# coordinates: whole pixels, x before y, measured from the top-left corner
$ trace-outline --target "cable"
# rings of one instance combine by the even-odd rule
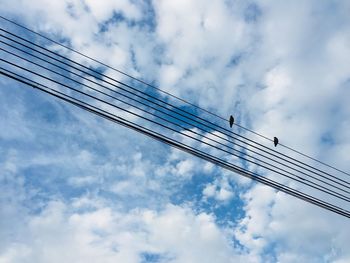
[[[161,89],[142,80],[133,76],[113,67],[106,64],[89,56],[82,53],[68,46],[58,42],[45,36],[45,35],[39,33],[15,22],[0,15],[0,19],[1,18],[13,24],[39,36],[47,40],[71,51],[99,64],[104,66],[132,79],[149,87],[158,90],[158,91],[176,99],[189,105],[208,113],[211,115],[221,119],[225,121],[227,121],[226,119],[201,107],[197,105],[187,101],[181,98]]]
[[[196,138],[183,133],[176,130],[160,123],[152,120],[120,107],[110,103],[86,93],[71,87],[67,85],[27,69],[2,59],[0,61],[3,61],[16,67],[40,77],[53,82],[59,85],[94,99],[107,104],[108,105],[124,111],[137,117],[161,126],[161,127],[165,128],[202,143],[212,147],[225,153],[233,155],[241,159],[249,162],[259,166],[268,170],[275,173],[313,188],[348,202],[350,202],[349,197],[324,187],[314,182],[310,182],[314,184],[314,185],[307,183],[305,179],[300,180],[275,170],[247,159],[239,155],[234,154],[226,150],[224,150],[211,144],[204,142]],[[164,121],[173,123],[167,120],[158,116],[156,117],[163,119]],[[185,129],[190,131],[192,131],[174,123],[177,126]],[[144,110],[138,107],[138,110],[144,111]],[[127,103],[125,103],[131,106],[136,107]],[[16,73],[10,72],[14,75]],[[274,165],[268,164],[272,167]],[[295,177],[300,178],[299,175]],[[0,69],[5,69],[3,68],[0,67]],[[206,137],[207,139],[211,138]],[[200,135],[204,137],[206,136]]]
[[[290,188],[267,178],[264,178],[236,166],[206,153],[172,139],[167,138],[161,134],[140,126],[123,118],[104,111],[86,103],[78,100],[60,92],[49,88],[47,86],[40,84],[40,86],[48,88],[48,91],[34,84],[15,77],[0,70],[0,74],[1,74],[53,96],[66,102],[113,122],[124,126],[131,129],[176,148],[213,163],[224,168],[261,183],[310,203],[343,216],[349,218],[350,218],[350,212],[339,207],[306,194]]]
[[[1,36],[14,42],[24,46],[39,53],[49,57],[54,60],[64,64],[91,76],[96,77],[87,72],[73,66],[50,56],[42,52],[41,52],[19,42],[5,36],[1,35]],[[317,170],[334,178],[342,181],[348,184],[349,183],[345,181],[318,169],[286,155],[282,154],[283,155],[307,166],[316,170]],[[168,103],[158,99],[146,93],[140,91],[132,87],[121,82],[115,81],[129,88],[153,98],[156,100],[160,101],[175,108],[176,107]],[[279,157],[275,155],[246,142],[243,143],[247,143],[246,144],[260,150],[273,156],[279,158]],[[76,62],[58,54],[57,56],[59,56],[74,63],[75,63],[92,71],[94,71]],[[262,146],[267,149],[270,150],[269,148],[244,137],[238,134],[232,133],[238,136]],[[227,129],[225,129],[212,123],[205,120],[205,119],[199,118],[211,124],[227,131]],[[295,165],[301,168],[302,168],[319,175],[319,174],[312,171],[294,163],[293,164]],[[118,86],[102,79],[98,78],[100,80],[116,87],[118,87]],[[198,120],[192,120],[194,121],[209,128],[213,129],[213,128],[206,125],[197,121]],[[231,134],[223,133],[224,134],[232,138]],[[184,117],[186,117],[185,115],[178,113],[176,113]],[[197,116],[187,112],[190,115],[192,115],[198,118]],[[244,141],[240,140],[235,138],[233,138],[239,141],[243,142]],[[55,53],[49,50],[46,51],[56,54]],[[149,102],[154,103],[153,101],[149,100],[148,99]],[[45,48],[43,48],[37,45],[39,47],[45,50]],[[96,73],[101,74],[101,73],[95,71]],[[280,158],[285,161],[287,161],[283,158]],[[31,43],[35,46],[37,44]],[[25,41],[30,42],[30,41],[25,40]],[[176,108],[179,109],[180,110],[182,109]],[[5,43],[7,42],[2,42]]]
[[[90,86],[66,76],[62,74],[41,65],[31,60],[26,59],[9,51],[0,48],[1,50],[19,58],[27,62],[31,63],[48,71],[68,79],[78,84],[86,87],[96,92],[104,95],[114,99],[130,106],[135,107],[142,111],[164,120],[183,129],[219,144],[241,154],[243,154],[246,156],[280,170],[307,182],[314,183],[314,182],[307,179],[302,178],[299,176],[286,170],[271,164],[248,154],[246,154],[227,145],[219,142],[208,137],[193,131],[156,115],[152,114],[148,112],[143,109],[137,107],[120,99],[95,89]],[[148,105],[142,102],[136,100],[122,93],[116,92],[116,93],[129,99],[137,102],[147,107],[149,107],[166,115],[172,118],[176,119],[189,125],[193,125],[185,121],[169,114],[154,107]],[[70,74],[74,74],[86,80],[96,84],[102,87],[106,88],[106,87],[96,82],[90,80],[75,73],[54,64],[36,56],[21,50],[22,51],[43,61],[58,67],[70,73]],[[349,192],[343,189],[305,173],[287,165],[284,165],[287,167],[303,174],[321,182],[327,185],[335,188],[344,192],[349,193]],[[10,62],[7,62],[30,73],[37,74],[30,70],[25,69]],[[264,157],[282,165],[284,164],[274,159]],[[196,127],[205,132],[209,131]],[[337,183],[343,186],[349,188],[343,184]],[[317,186],[324,187],[316,183]],[[243,148],[249,151],[250,150],[241,146]],[[236,144],[228,140],[227,141],[231,143]],[[257,154],[257,152],[251,151]],[[36,75],[43,76],[38,74]],[[21,49],[15,48],[19,50]]]
[[[100,61],[82,53],[74,49],[52,39],[29,28],[13,21],[0,15],[0,18],[32,33],[60,46],[67,49],[88,59],[115,71],[134,80],[147,86],[157,90],[162,93],[174,98],[187,104],[203,111],[209,114],[222,120],[227,121],[227,119],[219,115],[209,111],[197,105],[187,101],[170,93],[165,91],[150,84],[142,80],[115,68]],[[301,152],[279,142],[279,145],[298,154],[317,162],[323,165],[333,169],[346,175],[350,176],[350,174],[335,167],[319,160],[315,158]],[[235,123],[233,124],[247,131],[263,138],[273,143],[273,140],[269,138],[250,129],[244,127]]]
[[[1,36],[9,40],[26,47],[27,48],[39,53],[52,59],[63,64],[73,68],[90,76],[92,76],[117,88],[122,88],[105,80],[92,75],[89,73],[71,65],[55,58],[35,49],[17,41],[2,35]],[[299,161],[286,155],[282,154],[282,155],[287,157],[315,170],[323,173],[331,177],[341,181],[347,184],[350,182],[345,181],[326,172],[320,170],[314,167]],[[163,103],[172,107],[177,108],[170,104],[150,95],[123,83],[112,79],[113,80],[133,90],[141,93]],[[220,132],[233,139],[237,140],[263,152],[267,153],[275,157],[280,158],[279,156],[268,152],[257,147],[253,145],[233,137],[232,137],[231,133],[226,133]],[[283,158],[281,158],[283,160],[315,174],[333,182],[340,183],[333,180],[323,176],[322,175],[311,170],[289,161]],[[213,130],[213,128],[194,119],[192,119],[180,113],[175,112],[183,117],[188,118],[195,122],[207,127]],[[187,113],[207,122],[226,131],[228,130],[221,127],[202,118],[197,117],[197,116],[187,112]],[[94,71],[76,62],[58,54],[57,55],[71,62],[79,65],[88,69],[89,70]],[[240,137],[253,142],[266,148],[272,150],[267,147],[238,134],[232,133]],[[41,47],[27,40],[22,39],[45,50],[54,54],[56,53]],[[158,104],[151,100],[146,99],[141,97],[141,98],[157,105],[164,108],[169,109]],[[5,44],[13,47],[13,46],[5,42],[0,41]],[[21,51],[33,56],[33,55],[21,50]],[[110,91],[115,92],[114,90],[109,89]],[[176,108],[180,111],[182,109]],[[52,64],[52,63],[45,61],[48,63]],[[94,72],[100,74],[102,73],[96,72]],[[308,174],[303,173],[307,176]],[[104,75],[102,76],[109,77]],[[222,139],[226,140],[219,136]],[[139,97],[141,96],[135,95]]]

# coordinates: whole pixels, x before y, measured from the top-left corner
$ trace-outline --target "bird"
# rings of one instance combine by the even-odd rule
[[[234,122],[234,118],[231,114],[229,121],[230,127],[232,128]]]
[[[279,142],[279,141],[277,137],[274,137],[274,142],[273,140],[274,143],[275,148],[278,144]]]

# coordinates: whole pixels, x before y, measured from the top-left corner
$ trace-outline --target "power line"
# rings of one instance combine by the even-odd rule
[[[147,136],[191,154],[200,158],[206,160],[224,168],[261,183],[310,203],[343,216],[349,218],[350,218],[350,212],[339,207],[306,194],[276,182],[268,178],[262,177],[256,174],[229,163],[221,159],[182,143],[173,139],[170,139],[163,135],[134,123],[114,114],[107,112],[94,106],[63,93],[31,80],[27,81],[23,80],[23,78],[19,78],[12,75],[1,70],[0,74],[39,90],[64,101],[113,122],[134,130]]]
[[[338,180],[342,181],[347,184],[349,183],[341,179],[319,169],[309,165],[296,159],[289,156],[281,153],[277,151],[274,151],[267,147],[254,141],[239,134],[233,132],[204,119],[193,114],[185,111],[171,104],[139,90],[124,83],[116,80],[98,72],[91,69],[81,64],[49,50],[42,47],[30,41],[24,39],[15,35],[18,38],[51,53],[80,66],[109,79],[114,81],[128,88],[152,98],[153,99],[163,103],[189,115],[194,116],[196,119],[191,119],[199,124],[207,127],[211,129],[216,129],[196,120],[198,118],[201,122],[202,120],[211,125],[225,131],[226,132],[219,132],[234,139],[247,144],[248,145],[265,153],[267,153],[275,157],[280,158],[285,161],[287,160],[278,156],[249,143],[243,141],[239,139],[232,137],[232,134],[256,144],[268,150],[272,151],[290,159],[329,176]],[[97,77],[87,72],[69,64],[40,51],[37,50],[22,43],[5,36],[1,34],[1,36],[7,39],[50,58],[58,62],[73,68],[83,73],[94,77],[115,87],[122,88],[105,80]],[[301,168],[318,175],[322,177],[320,174],[292,162],[291,163]],[[177,112],[175,112],[183,117],[187,118],[189,117]],[[154,103],[154,101],[142,98],[152,103]],[[0,31],[4,31],[1,28]],[[6,42],[1,42],[7,44]],[[159,104],[156,105],[160,106]]]
[[[338,193],[336,193],[337,195],[336,197],[346,201],[346,199],[344,199],[338,196]],[[303,182],[301,182],[297,180],[297,181],[306,185],[308,185]],[[170,121],[166,119],[162,119],[165,120],[167,122],[169,122]],[[229,148],[227,145],[220,144],[222,145]],[[140,102],[134,99],[133,100],[139,103]],[[184,129],[187,129],[184,127],[178,126]],[[212,146],[214,148],[216,148],[212,145],[210,144],[206,144]],[[170,116],[172,118],[174,118],[174,116],[167,115]],[[272,171],[277,173],[280,171]],[[1,42],[6,44],[6,42],[1,41]],[[79,75],[80,78],[85,78],[83,77]],[[278,168],[278,169],[283,171],[283,169]],[[245,159],[246,161],[250,161],[251,162],[250,160]],[[97,83],[95,84],[98,84],[100,86],[102,85]],[[219,148],[217,149],[221,150],[223,149]],[[265,167],[263,168],[267,169],[269,168]],[[292,178],[288,177],[288,178],[293,179],[295,178]],[[313,182],[316,186],[317,185],[319,184],[316,184]],[[232,153],[227,152],[227,153],[232,154]],[[326,190],[327,191],[330,189],[326,189]],[[67,76],[61,75],[65,77]],[[258,165],[261,165],[259,164],[255,163]],[[321,189],[315,188],[319,190]],[[213,140],[216,142],[218,141]],[[202,143],[204,142],[199,141]],[[48,61],[45,62],[48,63]],[[122,85],[124,84],[122,83],[121,83]],[[150,106],[148,105],[147,105],[148,107]],[[63,84],[62,82],[61,85]],[[139,109],[142,110],[144,109]],[[270,165],[272,164],[267,164]],[[310,186],[313,187],[315,186]],[[326,193],[330,194],[327,192]],[[5,52],[7,52],[6,50]],[[46,54],[45,56],[47,56]],[[68,70],[67,72],[69,72]],[[75,81],[74,79],[73,81]],[[171,104],[170,106],[172,106]],[[167,110],[169,110],[168,108]],[[154,116],[156,116],[155,114]],[[159,117],[158,115],[157,117]],[[178,132],[177,130],[176,132]],[[211,141],[213,141],[212,139]],[[246,154],[245,156],[247,156]],[[275,159],[274,161],[276,161]],[[269,170],[271,170],[270,168]],[[321,191],[324,192],[325,191]]]
[[[53,70],[46,67],[31,60],[26,59],[9,51],[0,48],[1,50],[10,54],[27,62],[31,63],[48,71],[68,79],[78,84],[88,88],[96,92],[128,105],[129,106],[135,107],[144,112],[164,120],[170,123],[188,131],[195,134],[221,145],[247,157],[251,158],[257,161],[270,166],[302,180],[306,182],[314,183],[316,185],[322,188],[330,191],[337,194],[339,194],[307,179],[301,177],[295,174],[284,169],[255,157],[240,151],[234,148],[222,143],[212,139],[199,133],[158,116],[136,106],[126,102],[116,97],[103,92],[92,87]],[[169,114],[163,111],[139,101],[124,94],[117,92],[117,94],[127,98],[143,105],[147,107],[151,108],[179,121],[183,122],[187,124],[194,125]],[[347,193],[350,192],[331,184],[313,176],[305,173],[282,163],[277,160],[265,157],[272,161],[274,161],[289,168],[308,176],[325,184]],[[41,77],[44,76],[30,70],[17,65],[6,60],[0,59],[2,61],[16,67]],[[59,66],[55,65],[71,74],[74,74],[86,80],[96,84],[103,88],[107,88],[107,87],[86,78]],[[266,167],[258,163],[247,160],[248,161],[266,168]],[[41,58],[33,56],[47,63],[51,63]],[[335,182],[347,188],[350,188],[338,182]],[[209,132],[208,131],[195,126],[205,132]],[[226,140],[234,145],[236,143]],[[49,78],[44,77],[46,80],[52,80]],[[65,84],[55,82],[58,84],[65,85]],[[243,149],[250,150],[242,146]],[[349,198],[343,195],[342,195],[344,198]],[[239,155],[235,155],[236,157],[240,157]],[[257,152],[251,151],[257,154]],[[280,174],[284,176],[286,174]]]
[[[50,81],[86,96],[93,99],[97,100],[108,105],[124,111],[137,117],[161,126],[162,127],[170,130],[197,141],[201,143],[205,144],[225,153],[233,155],[241,159],[266,169],[277,174],[293,180],[333,196],[348,202],[350,202],[350,198],[346,196],[335,191],[331,190],[316,183],[308,180],[302,179],[297,179],[301,177],[289,173],[298,178],[294,178],[286,174],[274,169],[267,167],[266,166],[247,159],[239,155],[235,154],[211,144],[205,142],[187,134],[185,134],[156,121],[152,120],[128,110],[122,108],[114,104],[108,102],[104,100],[71,87],[65,84],[35,72],[25,68],[3,59],[0,59],[2,61],[18,68],[22,70],[33,74],[42,78]],[[134,107],[142,111],[157,117],[169,123],[171,123],[186,130],[190,131],[192,130],[187,129],[168,120],[145,111],[142,109],[116,98],[117,100],[126,104]],[[211,139],[205,136],[201,135],[201,136],[211,140]],[[78,84],[86,86],[82,83],[78,82]],[[275,166],[278,170],[284,170],[279,168]],[[227,144],[223,146],[228,147]],[[312,184],[308,183],[307,181],[311,182]],[[0,67],[0,69],[5,69],[3,68]],[[267,165],[274,166],[269,164]],[[201,134],[195,133],[199,135]],[[10,73],[14,74],[13,72]],[[260,161],[259,159],[255,158]]]
[[[236,133],[232,133],[231,131],[224,128],[204,119],[197,116],[189,112],[187,112],[171,104],[139,90],[124,83],[113,79],[105,75],[91,69],[83,65],[56,53],[42,47],[30,41],[24,39],[15,35],[18,38],[53,54],[80,66],[114,81],[121,85],[131,89],[136,92],[138,92],[155,100],[156,100],[187,114],[195,117],[197,119],[193,119],[181,113],[174,112],[197,123],[211,129],[216,129],[203,123],[202,124],[202,120],[211,125],[225,131],[225,132],[217,131],[235,140],[239,141],[248,145],[263,152],[271,155],[284,161],[291,163],[296,166],[333,182],[335,182],[344,186],[348,187],[343,184],[326,177],[316,172],[285,159],[281,157],[266,151],[249,143],[243,141],[239,139],[231,136],[232,134],[261,146],[271,151],[271,149],[252,140]],[[105,80],[101,78],[95,76],[88,72],[87,72],[42,52],[35,49],[22,43],[5,36],[1,34],[1,36],[7,39],[16,43],[56,61],[65,65],[73,68],[83,73],[98,79],[113,86],[123,90],[123,91],[130,92],[119,86]],[[298,160],[287,155],[276,152],[290,159],[322,173],[327,175],[344,183],[349,184],[348,182],[330,174],[307,164]],[[133,94],[151,103],[155,104],[168,110],[170,109],[143,97]],[[0,42],[22,51],[29,55],[34,56],[34,55],[17,48],[5,42],[1,41]],[[224,140],[225,139],[215,134],[213,135]],[[104,87],[113,92],[115,91],[104,86]],[[305,175],[309,176],[311,175],[301,172]],[[36,56],[35,57],[42,60],[43,59]],[[54,64],[45,60],[47,63]],[[263,155],[265,158],[269,158]],[[1,31],[5,30],[0,29]],[[9,32],[9,34],[13,34]],[[200,121],[196,120],[199,119]]]
[[[115,71],[136,81],[154,89],[160,92],[176,99],[205,112],[209,114],[222,120],[227,121],[227,119],[217,114],[207,110],[195,104],[181,98],[163,90],[142,80],[113,67],[102,62],[96,59],[82,53],[70,47],[52,39],[27,27],[0,15],[0,18],[12,24],[36,35],[53,43],[69,50],[79,55],[97,63]],[[301,152],[279,142],[279,145],[298,154],[310,159],[323,165],[333,169],[337,171],[346,175],[350,176],[350,174],[333,166],[319,160],[306,154]],[[273,140],[263,135],[252,130],[242,126],[236,123],[233,124],[245,130],[269,141],[272,142]]]

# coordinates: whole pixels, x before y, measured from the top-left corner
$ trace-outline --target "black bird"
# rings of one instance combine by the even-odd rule
[[[234,122],[234,118],[231,114],[229,121],[231,129],[232,127]]]
[[[274,137],[274,146],[276,147],[278,145],[279,141],[277,137]]]

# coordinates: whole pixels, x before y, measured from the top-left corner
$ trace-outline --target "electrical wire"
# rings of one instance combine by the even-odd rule
[[[19,42],[2,35],[0,35],[16,43],[24,46],[45,56],[47,56],[56,61],[64,64],[82,72],[89,75],[90,74],[87,72],[83,71],[80,69],[62,61],[58,60],[57,59],[37,50],[30,47]],[[322,175],[311,170],[291,162],[294,166],[295,165],[321,177],[331,181],[339,184],[345,187],[348,187],[343,184],[333,180],[327,177],[322,176]],[[10,46],[23,52],[27,54],[35,57],[39,59],[44,60],[43,59],[34,55],[24,51],[5,42],[1,41],[0,42]],[[322,171],[321,172],[328,175],[331,177],[341,181],[347,184],[349,184],[350,183],[346,181]],[[250,146],[254,147],[254,148],[272,155],[275,157],[279,157],[275,155],[274,155],[259,148],[246,142],[243,143],[245,143]],[[99,78],[97,78],[98,79],[109,84],[114,86],[118,88],[122,88],[121,87],[104,80]],[[312,176],[301,171],[286,165],[286,166],[303,174],[312,177]],[[196,122],[209,128],[213,128],[201,123],[194,119],[190,119]],[[222,133],[236,140],[244,142],[238,139],[233,137],[226,133]],[[142,97],[141,98],[146,100],[150,102],[150,103],[154,103],[154,101],[149,100]],[[269,158],[263,155],[261,155],[268,159],[273,160],[276,162],[279,162],[274,159]],[[178,114],[182,116],[183,117],[188,118],[188,117],[182,114],[176,112],[176,114]],[[213,135],[217,137],[218,137],[224,140],[226,140],[225,139],[215,134]],[[46,62],[51,64],[54,65],[54,64],[45,60]],[[109,89],[110,91],[115,92],[114,90]],[[162,107],[164,106],[157,104],[158,106]],[[281,158],[282,160],[287,161],[286,159]],[[138,91],[137,89],[133,88],[133,90]],[[147,93],[143,93],[141,94],[148,95]],[[165,107],[163,107],[168,110],[171,110]],[[69,61],[73,62],[75,61],[71,60]],[[311,166],[310,167],[312,168],[317,169]],[[66,57],[60,56],[64,58]],[[108,88],[104,86],[104,88]],[[141,96],[135,95],[139,97]],[[63,69],[62,67],[59,68]],[[83,76],[78,75],[81,77]],[[238,146],[242,147],[241,145]]]
[[[198,119],[203,120],[210,124],[220,128],[226,131],[225,133],[221,132],[223,134],[248,145],[254,148],[269,154],[273,156],[281,159],[284,161],[289,162],[298,167],[306,170],[326,179],[334,182],[339,183],[339,182],[333,180],[318,173],[290,161],[287,161],[286,159],[266,151],[249,143],[243,141],[234,137],[229,133],[226,132],[230,130],[228,130],[221,127],[202,118]],[[94,76],[89,73],[71,65],[55,58],[49,55],[37,50],[22,43],[12,39],[1,34],[1,36],[7,39],[23,46],[56,61],[73,68],[90,76],[92,76],[115,87],[120,88],[121,87],[111,83],[101,78]],[[287,155],[283,155],[304,165],[340,181],[349,185],[350,183],[328,173],[290,157]],[[179,110],[182,110],[174,106],[157,98],[121,82],[115,80],[116,82],[144,95],[151,97],[156,100],[173,107]],[[91,69],[61,55],[41,47],[27,40],[21,39],[39,47],[45,50],[65,59],[69,61],[85,68],[91,71]],[[262,146],[270,150],[269,148],[263,145],[257,143],[238,134],[233,133],[233,134]],[[216,129],[202,123],[195,119],[190,118],[191,120],[202,125],[212,129]],[[185,118],[189,118],[188,116],[182,114],[177,112],[176,114],[178,114]],[[104,76],[108,78],[108,77],[96,71],[94,72]],[[189,115],[194,116],[198,118],[197,116],[187,112]],[[145,99],[150,102],[154,104],[154,101]],[[1,41],[7,45],[9,45],[8,43]],[[310,175],[303,173],[306,175],[310,176]],[[33,56],[32,54],[29,55]],[[159,104],[156,105],[160,106]]]
[[[97,63],[132,79],[147,86],[159,91],[160,92],[178,100],[205,112],[209,114],[222,120],[227,121],[227,119],[217,114],[207,110],[195,104],[181,98],[161,89],[142,80],[113,67],[102,62],[96,59],[82,53],[70,47],[52,39],[27,27],[5,17],[0,14],[0,18],[12,24],[36,35],[53,43],[71,51],[79,55]],[[310,159],[318,163],[344,174],[350,176],[350,174],[333,166],[319,160],[311,156],[301,152],[286,145],[279,143],[279,145],[300,155]],[[236,123],[233,124],[249,132],[267,140],[273,142],[271,138],[265,136],[252,130],[242,126]]]
[[[124,118],[95,107],[94,106],[53,89],[46,86],[30,80],[30,82],[14,76],[1,70],[0,74],[13,79],[26,85],[39,90],[64,101],[115,123],[122,125],[159,141],[203,159],[248,178],[249,178],[283,192],[315,205],[343,216],[349,218],[350,218],[350,211],[348,211],[339,207],[309,195],[283,185],[264,177],[259,176],[256,174],[229,163],[221,159],[199,150],[178,141],[170,139],[163,135],[129,121]]]
[[[161,126],[161,127],[165,128],[194,140],[212,147],[225,153],[233,155],[243,160],[259,166],[277,174],[293,180],[325,193],[333,196],[348,202],[350,202],[349,197],[329,189],[318,184],[314,182],[308,183],[306,179],[299,180],[300,177],[292,174],[298,178],[294,178],[286,174],[274,169],[268,167],[259,163],[257,163],[241,156],[228,151],[211,144],[204,142],[201,140],[192,136],[185,134],[156,121],[147,118],[108,102],[99,98],[93,96],[84,92],[71,87],[65,84],[50,78],[38,73],[15,64],[1,58],[0,60],[24,71],[28,72],[45,79],[54,82],[54,83],[67,88],[74,91],[107,104],[108,105],[124,111],[133,115],[137,117]],[[186,130],[192,131],[161,117],[157,116],[157,117],[162,119]],[[147,112],[142,109],[118,99],[120,101],[130,106],[137,107],[137,109],[155,116],[151,113]],[[207,139],[212,140],[207,137],[197,133],[199,135]],[[81,86],[83,83],[78,82]],[[272,167],[274,165],[268,164]],[[282,169],[276,167],[280,170],[284,170]],[[0,69],[5,69],[3,68],[0,67]],[[227,147],[226,145],[223,146]]]
[[[225,147],[227,147],[226,144]],[[172,115],[172,117],[173,117],[173,116]],[[247,159],[247,161],[248,161],[248,160]],[[276,161],[276,160],[275,159],[275,161]]]
[[[35,63],[34,61],[26,59],[9,51],[0,48],[1,50],[10,54],[27,62],[31,63],[48,71],[68,79],[78,84],[88,88],[96,92],[112,98],[129,106],[135,107],[142,111],[151,115],[162,119],[170,123],[190,132],[200,136],[213,142],[228,148],[245,156],[253,159],[257,161],[270,166],[286,173],[293,176],[306,182],[313,183],[323,189],[330,190],[320,185],[307,179],[301,177],[284,169],[255,157],[240,151],[234,148],[210,138],[192,130],[182,126],[158,116],[150,113],[136,106],[119,99],[119,98],[110,95],[85,84],[60,73],[43,66],[42,64]],[[120,95],[143,105],[144,106],[149,107],[181,122],[191,125],[191,123],[185,121],[156,108],[148,105],[142,102],[136,100],[124,94],[115,92]],[[289,167],[292,169],[319,181],[327,185],[335,188],[344,192],[349,193],[349,191],[347,191],[334,185],[324,181],[320,179],[304,173],[287,165],[284,166]],[[75,74],[85,80],[90,81],[104,88],[104,86],[96,82],[90,80],[64,68],[60,68],[72,74]],[[20,66],[14,64],[10,62],[8,63],[21,69],[31,73],[35,73]],[[269,159],[283,165],[285,164],[273,159]],[[43,58],[35,57],[45,62],[50,63],[42,59]],[[253,162],[255,165],[261,165],[257,163]],[[348,198],[347,196],[342,195],[343,197]],[[54,65],[53,63],[51,64],[58,67],[60,66]],[[207,131],[202,129],[202,131],[207,132]],[[1,59],[1,61],[7,62],[5,61]],[[334,193],[339,194],[331,190]],[[38,74],[36,75],[43,76]],[[196,127],[200,129],[200,127]],[[234,155],[239,156],[240,155]]]

